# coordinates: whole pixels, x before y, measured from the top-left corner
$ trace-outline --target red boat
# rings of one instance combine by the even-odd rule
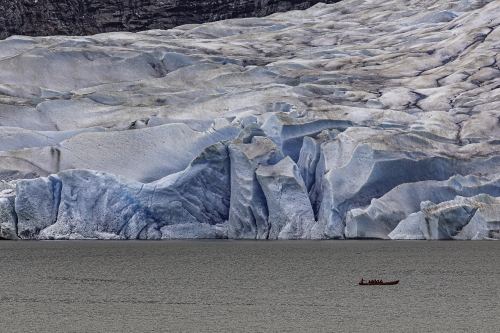
[[[395,285],[399,283],[399,280],[395,280],[397,281],[383,282],[376,282],[370,283],[369,281],[363,282],[359,282],[359,285]]]

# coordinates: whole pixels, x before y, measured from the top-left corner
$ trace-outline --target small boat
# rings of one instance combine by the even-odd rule
[[[359,282],[359,285],[395,285],[399,283],[399,280],[395,280],[397,281],[382,282],[378,282],[370,283],[368,281],[364,282]]]

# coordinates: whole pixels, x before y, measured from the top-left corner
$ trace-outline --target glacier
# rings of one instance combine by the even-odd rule
[[[229,20],[132,33],[118,32],[83,36],[11,37],[0,41],[0,239],[43,240],[80,239],[296,239],[500,240],[500,25],[500,1],[479,0],[344,1],[333,4],[320,3],[308,9],[274,14],[266,17]]]

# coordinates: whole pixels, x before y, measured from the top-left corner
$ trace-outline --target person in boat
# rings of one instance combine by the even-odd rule
[[[362,278],[360,281],[361,285],[362,284],[364,283],[364,279]]]

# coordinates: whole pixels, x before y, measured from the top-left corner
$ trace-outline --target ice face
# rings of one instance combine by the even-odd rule
[[[229,176],[229,158],[226,143],[217,143],[204,150],[184,171],[147,184],[133,181],[107,173],[88,170],[71,170],[62,172],[57,175],[33,180],[22,180],[17,186],[16,209],[18,220],[18,233],[22,239],[69,239],[90,238],[107,239],[112,238],[129,239],[192,238],[213,236],[213,238],[224,238],[227,233],[227,222],[229,211],[230,185]]]
[[[109,33],[92,36],[35,38],[16,36],[0,43],[0,238],[45,239],[113,238],[126,239],[221,238],[250,239],[302,238],[497,239],[498,230],[496,198],[500,196],[498,180],[500,173],[499,76],[497,48],[500,34],[500,6],[499,2],[385,1],[374,8],[371,3],[346,0],[338,4],[315,6],[306,10],[247,20],[234,20],[138,33]]]
[[[388,235],[392,239],[414,239],[447,240],[454,239],[458,240],[499,239],[499,226],[500,198],[491,196],[486,194],[482,194],[472,197],[462,197],[458,196],[452,200],[447,201],[436,204],[431,204],[424,207],[419,212],[411,214],[405,220],[401,221],[395,229]]]
[[[268,219],[270,224],[268,239],[300,239],[323,238],[321,230],[316,230],[314,216],[304,183],[298,169],[297,165],[288,156],[276,164],[267,166],[261,165],[256,171],[256,175],[265,195],[269,213]]]

